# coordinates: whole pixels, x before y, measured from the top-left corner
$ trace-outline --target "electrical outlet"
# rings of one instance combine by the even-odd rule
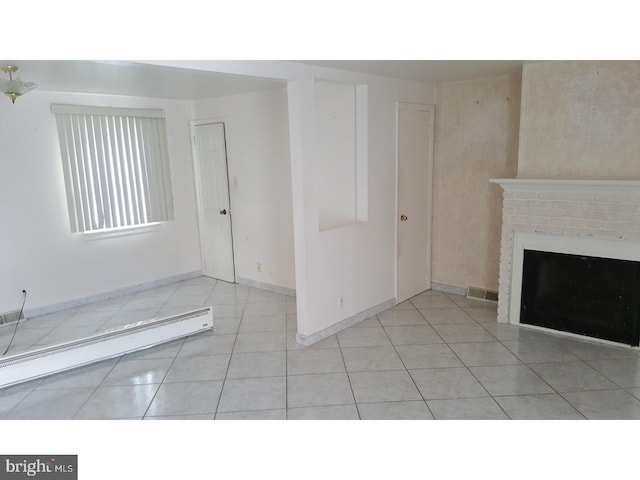
[[[339,296],[338,299],[338,305],[339,309],[342,309],[344,304],[344,300],[342,296]]]
[[[257,264],[257,272],[262,272],[262,265],[259,261]]]

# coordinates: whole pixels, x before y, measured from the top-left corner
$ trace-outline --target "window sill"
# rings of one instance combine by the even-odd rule
[[[133,235],[144,233],[151,231],[159,230],[162,226],[162,222],[157,222],[148,224],[117,228],[112,229],[96,230],[88,232],[84,232],[83,235],[84,240],[96,240],[100,239]]]

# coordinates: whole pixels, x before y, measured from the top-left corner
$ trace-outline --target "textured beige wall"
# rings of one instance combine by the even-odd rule
[[[502,213],[502,189],[497,185],[488,183],[490,178],[515,177],[517,169],[517,163],[521,77],[517,75],[438,85],[437,90],[435,129],[434,201],[433,225],[432,282],[461,287],[471,286],[497,291]]]
[[[521,121],[518,174],[522,177],[619,177],[640,176],[640,61],[564,61],[527,64],[523,67]]]

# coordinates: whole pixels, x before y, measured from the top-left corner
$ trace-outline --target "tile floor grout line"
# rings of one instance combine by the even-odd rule
[[[540,379],[547,384],[553,391],[563,399],[579,414],[585,419],[589,418],[572,402],[563,393],[577,393],[575,392],[561,392],[554,388],[542,378]],[[557,362],[536,362],[533,364],[552,363],[574,363],[581,362],[590,367],[624,391],[624,388],[622,387],[606,375],[594,367],[590,365],[586,361],[576,357],[578,359],[567,362],[563,361]],[[531,362],[527,363],[522,358],[518,357],[521,362],[537,375],[537,373],[530,366]],[[579,392],[599,391],[606,390],[604,389],[597,390],[583,390]],[[508,346],[504,345],[512,354],[518,356],[515,352],[511,351]],[[573,355],[566,347],[560,345],[564,350]]]
[[[418,386],[415,380],[411,374],[404,361],[398,351],[396,346],[391,339],[388,334],[385,327],[381,324],[382,328],[394,351],[398,357],[403,366],[405,371],[411,380],[414,386],[420,395],[429,413],[434,420],[436,420],[436,417],[431,409],[428,404],[422,392]],[[420,311],[416,309],[421,316],[427,321]],[[436,333],[444,343],[444,341],[436,331]]]
[[[447,343],[450,349],[462,364],[478,383],[486,392],[493,401],[498,407],[505,415],[507,419],[512,419],[510,415],[506,412],[502,406],[488,390],[485,386],[474,374],[470,369],[470,366],[467,365],[453,348]],[[479,343],[477,342],[468,342],[471,343]],[[494,339],[493,335],[491,335]]]
[[[288,333],[289,335],[288,326],[289,315],[286,311],[286,301],[285,304],[285,365],[285,420],[289,420],[289,406],[288,402],[289,382],[289,377],[288,360],[289,356],[288,339]],[[297,312],[296,314],[296,333],[297,331]],[[295,342],[295,336],[294,339]]]
[[[584,416],[582,412],[564,397],[560,391],[555,388],[533,369],[529,364],[519,357],[518,357],[521,361],[523,365],[527,367],[529,371],[530,371],[536,376],[551,389],[554,393],[562,398],[570,404],[579,414]],[[511,352],[516,356],[515,352]],[[550,363],[557,363],[555,362],[547,362]],[[568,363],[566,362],[558,362],[561,363]],[[508,349],[505,345],[504,347]],[[523,395],[525,394],[520,394]]]
[[[182,341],[180,346],[173,357],[161,381],[160,382],[158,387],[154,393],[142,416],[142,420],[146,417],[149,410],[162,386],[165,384],[165,381],[169,372],[173,366],[177,358],[179,353],[183,347],[185,342],[188,337],[183,337]]]
[[[336,342],[338,343],[338,347],[347,378],[354,403],[358,417],[358,420],[362,420],[362,419],[356,398],[351,379],[349,371],[347,368],[346,363],[340,342],[337,334],[336,337]]]
[[[460,361],[462,365],[476,381],[483,388],[487,394],[489,398],[491,398],[495,405],[497,405],[500,410],[504,413],[507,419],[512,419],[508,414],[496,400],[492,394],[488,390],[485,386],[474,374],[470,369],[470,368],[462,359],[458,354],[445,339],[441,337],[447,346],[456,357]],[[473,321],[477,324],[478,323],[475,318],[471,317]],[[497,341],[494,336],[487,332],[493,338]],[[478,342],[465,342],[468,343],[480,343]],[[477,398],[475,397],[466,397],[469,398]],[[485,397],[476,397],[479,398],[487,398]],[[458,308],[462,309],[459,305]],[[465,343],[464,341],[460,343]],[[426,404],[426,399],[425,402]],[[428,402],[427,405],[428,407]],[[435,419],[435,414],[434,417]]]
[[[236,344],[238,340],[238,336],[241,328],[244,317],[244,314],[248,297],[244,299],[243,305],[242,312],[240,316],[240,320],[238,324],[238,328],[232,345],[227,366],[220,390],[220,391],[214,412],[213,419],[216,420],[218,416],[220,403],[221,402],[229,371],[230,366],[235,350]],[[219,412],[222,413],[227,413],[225,412]]]
[[[190,336],[181,338],[182,341],[180,346],[171,360],[171,362],[164,375],[162,380],[159,385],[146,408],[142,416],[143,421],[146,418],[150,408],[162,387],[165,383],[165,381],[179,354],[187,340]],[[155,315],[157,315],[161,311],[163,307],[175,293],[178,289],[176,287],[173,292],[156,312]],[[211,293],[215,288],[218,283],[217,279],[216,281],[211,289]],[[214,419],[215,417],[215,411],[214,413]]]

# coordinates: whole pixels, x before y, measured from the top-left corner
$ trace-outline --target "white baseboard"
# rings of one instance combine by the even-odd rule
[[[31,309],[25,309],[25,317],[30,318],[84,305],[138,292],[153,288],[170,284],[200,276],[202,275],[202,271],[198,270],[143,283],[106,292],[59,303]]]
[[[296,334],[296,342],[305,346],[309,346],[314,344],[362,321],[386,310],[393,307],[396,303],[395,297],[357,314],[347,318],[311,335],[306,335]]]
[[[296,293],[295,289],[288,288],[261,282],[249,279],[238,277],[237,282],[238,284],[260,289],[289,296],[295,297]]]
[[[436,283],[432,282],[431,285],[432,290],[453,294],[466,296],[467,292],[467,288],[449,285]]]

